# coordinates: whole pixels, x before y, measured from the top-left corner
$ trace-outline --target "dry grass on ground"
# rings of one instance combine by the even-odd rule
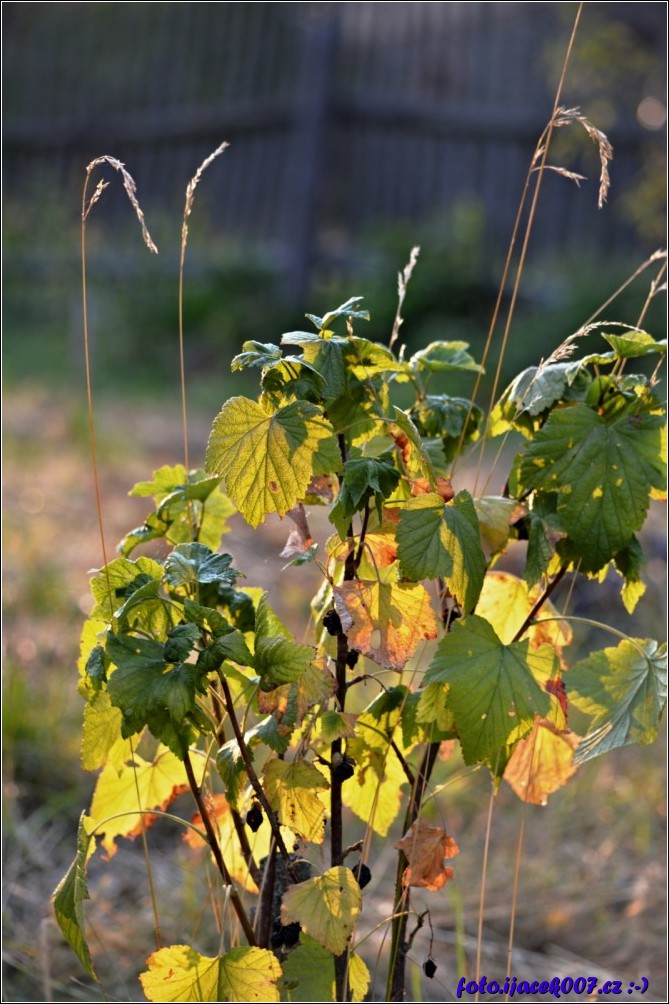
[[[75,662],[79,627],[88,602],[86,570],[101,563],[87,457],[85,421],[80,406],[36,388],[10,394],[6,402],[5,499],[5,827],[5,1001],[142,1000],[135,976],[154,945],[145,871],[140,847],[125,843],[112,864],[94,860],[91,870],[90,939],[103,988],[90,988],[52,921],[48,897],[73,855],[76,820],[92,789],[92,779],[82,776],[77,758],[80,703],[75,690]],[[526,827],[512,972],[523,979],[592,975],[622,980],[624,987],[643,974],[651,981],[645,998],[625,994],[628,1000],[665,1000],[664,747],[626,749],[587,766],[545,809],[524,808],[503,785],[493,816],[482,970],[490,979],[504,977],[516,841],[521,817]],[[451,1000],[460,964],[473,974],[483,835],[491,785],[481,770],[446,789],[436,809],[462,848],[454,864],[457,879],[441,893],[415,898],[431,908],[437,971],[434,981],[425,980],[420,969],[429,949],[426,929],[417,934],[412,951],[411,1000]],[[180,460],[178,419],[168,420],[146,407],[111,405],[100,409],[99,441],[109,541],[142,520],[145,502],[125,496],[129,486],[156,466]],[[208,870],[201,858],[196,864],[184,848],[173,854],[174,829],[164,826],[151,832],[152,859],[165,943],[194,939],[198,945],[210,946],[213,933],[207,928]],[[239,524],[228,545],[253,583],[268,586],[284,615],[297,627],[304,586],[299,568],[281,576],[279,552],[286,531],[277,522],[254,540]],[[390,840],[374,844],[371,861],[374,878],[366,893],[360,937],[389,915],[394,856]],[[382,928],[367,939],[363,952],[373,972],[383,936]],[[194,428],[193,442],[204,443],[207,423],[205,418]],[[447,761],[437,782],[458,771],[454,761]],[[383,985],[377,978],[374,1000]],[[662,622],[656,606],[657,632]]]

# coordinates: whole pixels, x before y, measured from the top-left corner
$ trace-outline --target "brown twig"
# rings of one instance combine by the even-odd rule
[[[201,817],[214,859],[225,884],[230,887],[230,898],[249,945],[256,946],[257,942],[253,929],[232,879],[224,861],[220,845],[195,776],[189,754],[186,752],[184,758],[184,764],[189,785]]]

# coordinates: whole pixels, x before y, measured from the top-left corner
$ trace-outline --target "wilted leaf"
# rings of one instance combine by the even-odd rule
[[[305,933],[334,955],[340,955],[346,950],[348,941],[357,921],[361,909],[362,897],[359,885],[351,870],[339,865],[330,869],[321,875],[291,887],[284,893],[281,912],[283,924],[300,923]]]
[[[545,805],[549,796],[562,787],[573,775],[577,769],[573,762],[573,756],[580,737],[571,732],[560,731],[549,721],[537,718],[530,734],[516,744],[504,772],[504,777],[520,800],[536,805]]]
[[[53,905],[57,921],[65,938],[79,959],[87,973],[92,979],[97,979],[93,967],[85,932],[85,925],[83,909],[84,901],[89,898],[86,875],[88,859],[95,850],[95,840],[87,834],[86,818],[83,813],[80,817],[77,840],[77,853],[70,868],[53,893]]]
[[[277,982],[282,975],[281,966],[272,952],[254,947],[237,947],[221,957],[204,957],[188,945],[173,945],[154,952],[147,960],[148,970],[139,975],[145,996],[151,1002],[280,1002],[280,997]]]
[[[333,587],[334,603],[350,648],[356,649],[374,661],[388,668],[402,670],[421,642],[437,637],[437,623],[428,592],[421,584],[390,583],[356,580]]]
[[[324,838],[324,823],[325,809],[317,793],[328,789],[329,785],[323,774],[313,765],[304,761],[292,763],[272,758],[263,767],[264,787],[268,800],[273,809],[277,812],[280,822],[305,839],[317,843],[322,843]]]
[[[214,422],[207,449],[206,469],[223,476],[228,494],[249,524],[254,527],[262,523],[268,513],[276,512],[283,517],[298,501],[303,499],[313,475],[329,473],[336,470],[341,461],[337,440],[321,409],[310,402],[297,401],[280,408],[273,414],[269,414],[257,403],[241,396],[228,400]]]
[[[439,891],[448,881],[454,877],[452,869],[444,866],[444,859],[450,859],[459,853],[459,849],[454,839],[441,828],[430,825],[423,819],[418,819],[411,827],[400,841],[396,842],[394,846],[403,852],[409,864],[404,873],[402,883],[404,887],[416,887],[425,888],[430,891]]]

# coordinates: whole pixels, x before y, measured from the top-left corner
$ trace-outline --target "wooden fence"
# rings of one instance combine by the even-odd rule
[[[319,262],[344,263],[359,233],[375,223],[402,220],[419,224],[471,195],[483,202],[491,243],[507,240],[530,155],[553,105],[546,58],[547,45],[567,40],[570,25],[560,10],[576,5],[536,3],[115,3],[5,4],[5,191],[19,200],[38,177],[45,197],[72,198],[88,159],[108,151],[128,163],[138,183],[144,206],[180,211],[185,184],[199,162],[224,138],[233,145],[207,179],[206,196],[217,230],[265,249],[280,262],[292,292],[299,298]],[[584,250],[595,243],[615,250],[630,241],[630,231],[615,213],[597,213],[594,183],[577,198],[564,178],[548,178],[536,240],[539,244]],[[614,134],[616,191],[638,171],[641,131],[632,119]],[[658,9],[639,13],[649,31],[664,21],[659,4],[593,5]],[[585,155],[585,173],[596,179],[598,166],[595,150]]]

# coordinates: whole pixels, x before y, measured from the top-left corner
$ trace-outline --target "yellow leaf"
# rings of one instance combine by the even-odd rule
[[[510,644],[541,594],[540,585],[529,590],[525,582],[510,573],[493,570],[486,575],[480,597],[476,609],[476,614],[488,620],[503,643]],[[557,619],[531,628],[522,636],[529,639],[531,649],[537,649],[543,644],[549,644],[554,647],[559,657],[564,648],[570,644],[572,637],[571,628],[566,621],[558,620],[559,613],[550,601],[546,601],[537,617],[544,618],[554,617]]]
[[[371,979],[368,968],[363,960],[359,955],[352,953],[349,958],[348,979],[350,988],[352,992],[352,998],[354,1002],[361,1002],[365,1000],[368,992]]]
[[[355,775],[342,787],[342,798],[345,805],[382,837],[386,836],[400,809],[403,785],[409,783],[398,758],[390,746],[369,745],[362,740],[352,740],[347,745],[347,753],[356,760]]]
[[[276,759],[267,762],[263,770],[265,792],[272,808],[277,812],[280,822],[305,839],[317,843],[322,843],[324,838],[324,824],[325,808],[318,796],[318,792],[329,789],[329,784],[321,772],[314,765],[304,762],[289,763]]]
[[[518,797],[525,802],[536,805],[546,805],[548,796],[563,786],[571,778],[578,768],[573,765],[573,754],[581,738],[571,732],[561,732],[549,721],[537,718],[529,735],[517,743],[505,770],[504,777]]]
[[[120,739],[122,712],[117,708],[112,706],[108,692],[104,690],[94,694],[84,710],[81,751],[81,759],[84,770],[92,771],[103,767],[116,743],[125,741]]]
[[[404,887],[420,887],[432,891],[439,891],[453,876],[453,870],[442,863],[446,858],[450,859],[460,852],[454,839],[448,835],[444,829],[430,825],[423,819],[418,819],[407,832],[403,838],[394,845],[397,849],[402,850],[408,862],[408,866],[404,872],[402,883]]]
[[[283,924],[300,923],[304,931],[324,948],[336,955],[342,954],[345,950],[361,909],[362,897],[360,888],[351,870],[341,865],[328,870],[324,874],[293,886],[284,893],[281,912]]]
[[[301,725],[308,710],[315,705],[327,700],[336,690],[336,682],[330,671],[317,660],[314,660],[294,682],[282,685],[267,692],[259,690],[257,695],[259,711],[263,714],[271,714],[276,711],[283,715],[294,702],[295,706],[295,727]]]
[[[102,845],[110,859],[117,852],[116,837],[134,838],[142,832],[142,815],[137,809],[163,811],[178,795],[188,789],[188,781],[183,763],[164,746],[160,746],[153,760],[148,762],[136,754],[132,760],[124,762],[118,769],[111,762],[106,765],[97,782],[89,815],[97,828],[96,835],[104,833]],[[199,759],[195,769],[200,783],[206,764],[204,758]],[[155,817],[143,812],[143,826],[149,828],[155,821]]]
[[[203,956],[187,945],[174,945],[158,950],[147,959],[148,971],[140,974],[143,991],[149,1001],[166,1002],[280,1002],[280,996],[275,982],[282,977],[281,967],[272,952],[263,949],[247,947],[234,948],[224,956],[214,958]]]
[[[243,855],[228,802],[223,794],[216,794],[207,799],[207,808],[217,831],[223,857],[229,872],[248,892],[257,893],[259,889],[250,874]],[[271,841],[271,827],[264,816],[263,823],[255,833],[248,832],[249,843],[255,860],[259,861],[269,853]],[[208,844],[189,828],[184,835],[184,842],[193,850],[197,851],[207,848]],[[198,812],[191,820],[194,826],[203,829],[202,817]]]
[[[390,583],[356,580],[333,587],[334,605],[348,639],[349,646],[387,668],[402,670],[421,642],[437,638],[437,624],[429,595],[421,584]]]

